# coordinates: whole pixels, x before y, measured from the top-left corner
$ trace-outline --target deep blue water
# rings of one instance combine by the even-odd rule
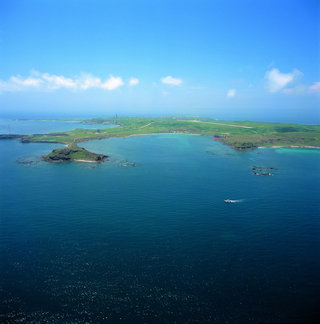
[[[237,152],[207,137],[187,135],[151,135],[86,142],[82,146],[92,151],[110,155],[109,161],[100,164],[82,163],[52,164],[38,161],[40,156],[62,145],[54,144],[23,144],[16,140],[0,141],[1,163],[0,220],[1,322],[66,323],[305,323],[318,321],[320,229],[320,151],[304,149],[262,149],[249,152]],[[272,176],[255,176],[250,169],[254,166],[274,167]],[[232,204],[223,203],[228,198],[242,201]],[[35,161],[31,164],[22,164],[15,161]]]

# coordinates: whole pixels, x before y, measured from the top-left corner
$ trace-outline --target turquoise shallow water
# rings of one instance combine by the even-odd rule
[[[0,196],[1,216],[0,244],[1,262],[1,321],[16,321],[50,323],[246,323],[298,323],[317,322],[317,304],[319,289],[319,272],[320,150],[264,149],[247,152],[237,152],[206,137],[186,135],[151,135],[86,142],[82,145],[92,151],[110,155],[110,160],[102,164],[78,163],[56,164],[44,163],[20,164],[15,161],[38,161],[38,157],[61,145],[55,144],[23,144],[16,141],[0,141],[1,163],[1,192]],[[274,167],[272,176],[253,176],[252,166]],[[242,200],[234,204],[223,203],[226,198]]]

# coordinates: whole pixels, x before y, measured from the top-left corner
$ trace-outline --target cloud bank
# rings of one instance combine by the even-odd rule
[[[103,80],[90,74],[82,74],[78,77],[72,78],[65,77],[61,75],[57,75],[46,73],[41,73],[36,71],[32,71],[28,77],[23,77],[20,75],[10,77],[7,81],[0,80],[0,92],[13,92],[31,90],[55,90],[62,89],[85,90],[93,88],[98,88],[110,91],[114,90],[124,85],[123,79],[121,77],[117,77],[110,75],[108,79]]]

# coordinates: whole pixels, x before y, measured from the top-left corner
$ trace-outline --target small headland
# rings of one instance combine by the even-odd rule
[[[75,144],[71,144],[66,147],[53,150],[50,154],[41,157],[42,160],[48,162],[65,162],[69,161],[90,162],[101,162],[107,159],[109,157],[107,156],[102,154],[98,154],[90,152],[83,148]]]

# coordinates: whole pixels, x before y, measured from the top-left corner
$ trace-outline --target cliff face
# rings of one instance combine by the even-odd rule
[[[49,162],[54,162],[75,161],[80,160],[84,161],[95,162],[99,162],[103,161],[109,157],[107,156],[102,154],[98,154],[92,153],[74,144],[67,147],[53,150],[51,153],[42,157],[42,160]]]

